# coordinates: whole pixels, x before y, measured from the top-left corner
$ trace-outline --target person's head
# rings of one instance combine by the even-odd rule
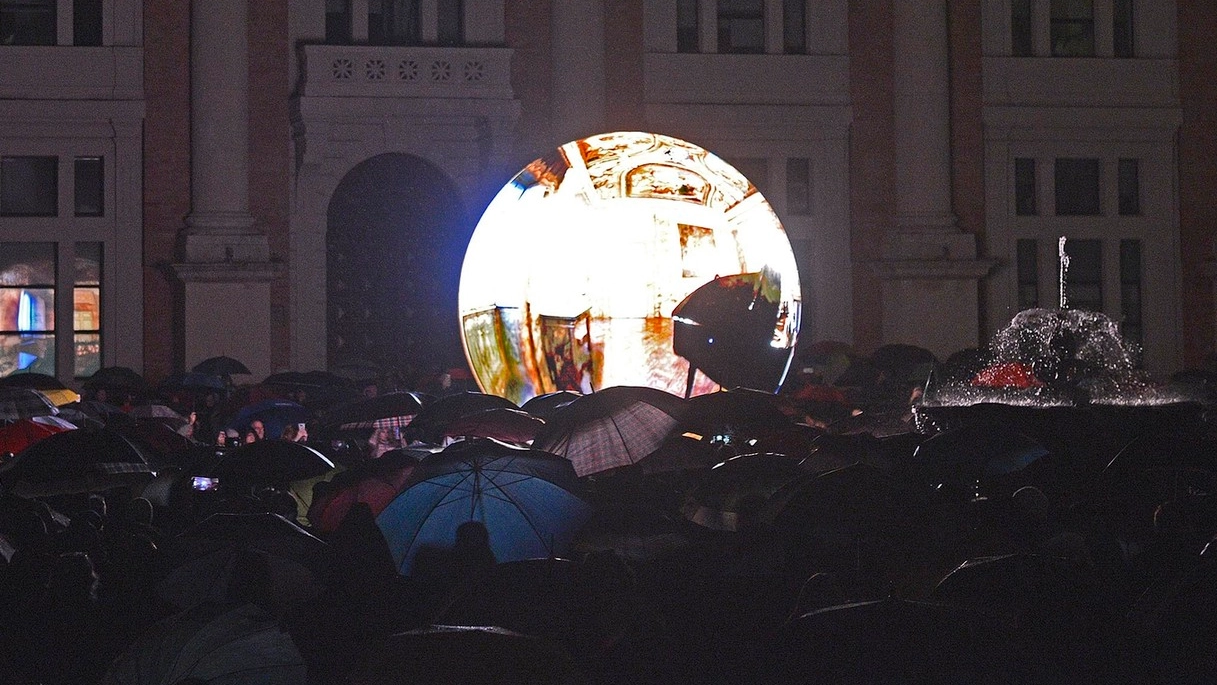
[[[243,443],[250,444],[259,441],[259,436],[252,428],[245,432],[243,439]]]
[[[280,436],[282,439],[294,442],[303,442],[307,440],[308,434],[304,423],[293,423],[285,426]]]
[[[256,419],[250,422],[250,431],[256,435],[256,439],[259,440],[265,439],[265,428],[264,423],[260,420]]]
[[[227,442],[227,435],[226,431],[222,430],[217,433],[215,440],[215,444],[218,446],[225,446]]]

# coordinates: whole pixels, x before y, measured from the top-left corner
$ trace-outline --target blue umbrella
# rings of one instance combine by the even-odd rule
[[[568,552],[575,534],[591,515],[591,507],[578,495],[579,481],[569,460],[542,451],[518,447],[487,438],[473,438],[456,443],[422,461],[412,475],[408,485],[377,517],[377,523],[389,545],[400,574],[410,575],[416,554],[422,549],[443,549],[452,547],[458,526],[468,521],[480,521],[489,533],[490,546],[498,562],[561,556]]]
[[[266,438],[279,438],[284,428],[289,424],[305,422],[309,419],[310,413],[307,408],[295,402],[282,399],[269,399],[248,405],[239,410],[229,423],[227,427],[243,433],[248,429],[252,421],[259,420],[264,423]]]

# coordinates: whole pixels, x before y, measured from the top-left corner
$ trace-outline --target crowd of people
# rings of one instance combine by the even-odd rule
[[[332,526],[310,520],[309,501],[342,473],[416,449],[414,460],[443,446],[414,444],[402,424],[339,430],[323,420],[332,407],[402,388],[385,378],[328,390],[250,386],[219,391],[123,393],[119,406],[155,402],[174,407],[188,421],[178,432],[199,449],[187,460],[137,484],[31,498],[0,489],[0,680],[15,685],[195,685],[203,682],[326,685],[420,682],[739,683],[1081,683],[1212,682],[1216,679],[1217,565],[1208,545],[1217,533],[1217,465],[1206,399],[1183,425],[1163,426],[1152,437],[1159,459],[1117,481],[1053,466],[1076,444],[1065,436],[1037,463],[998,474],[970,473],[963,483],[912,468],[918,448],[936,436],[917,425],[916,402],[929,377],[980,373],[965,353],[945,364],[918,354],[865,356],[826,345],[798,358],[775,404],[790,418],[790,439],[776,440],[772,429],[733,425],[731,442],[704,446],[715,458],[695,467],[647,475],[627,468],[583,478],[581,494],[595,510],[567,558],[504,562],[489,551],[486,529],[473,521],[457,530],[451,548],[401,574],[368,504],[356,500]],[[301,442],[330,457],[336,468],[324,476],[222,498],[191,483],[199,465],[247,444],[277,440]],[[713,461],[749,457],[756,441],[787,446],[811,476],[777,505],[779,490],[743,474],[729,496],[703,500]],[[309,412],[272,436],[262,419],[233,424],[240,407],[270,398],[292,400]],[[729,510],[731,525],[706,526],[701,516],[715,505]],[[114,389],[97,388],[85,400],[112,400]],[[494,626],[474,636],[451,626]],[[451,385],[417,395],[469,390]],[[229,666],[246,675],[216,675]]]

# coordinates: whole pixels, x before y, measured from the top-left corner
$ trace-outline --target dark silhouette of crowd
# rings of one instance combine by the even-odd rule
[[[419,551],[409,575],[402,574],[367,502],[354,501],[335,527],[310,521],[310,503],[364,463],[414,449],[418,460],[441,447],[409,442],[407,428],[326,426],[327,410],[408,387],[389,375],[360,384],[340,382],[198,390],[119,392],[132,405],[159,403],[195,418],[186,444],[143,482],[32,497],[0,489],[0,682],[18,685],[253,683],[319,685],[422,682],[704,683],[1217,683],[1217,490],[1217,452],[1204,369],[1178,374],[1172,383],[1195,394],[1186,411],[1104,422],[1093,408],[1049,420],[1030,409],[982,424],[978,433],[1009,431],[1045,448],[1014,467],[996,470],[984,459],[928,469],[917,450],[954,425],[918,421],[918,401],[930,382],[974,378],[986,365],[980,350],[965,350],[943,361],[913,346],[891,346],[864,356],[842,344],[824,343],[800,351],[774,404],[791,420],[780,429],[734,421],[697,442],[703,465],[646,474],[629,467],[582,478],[583,496],[595,512],[565,557],[523,560],[497,560],[486,527],[472,517],[447,544]],[[334,471],[299,484],[268,481],[234,488],[195,478],[235,449],[265,440],[296,440],[331,459]],[[717,462],[779,454],[796,459],[798,476],[774,485],[744,479],[717,500],[706,495],[706,475]],[[273,436],[231,421],[242,407],[267,398],[291,399],[308,413]],[[97,414],[91,420],[121,431],[137,421]],[[402,441],[386,448],[374,437],[392,434]],[[699,524],[712,509],[721,526]]]

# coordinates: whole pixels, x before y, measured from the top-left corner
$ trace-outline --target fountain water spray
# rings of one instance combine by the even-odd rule
[[[1066,236],[1060,236],[1058,240],[1059,274],[1059,308],[1062,310],[1067,309],[1067,275],[1069,264],[1069,256],[1065,250],[1066,240]]]

